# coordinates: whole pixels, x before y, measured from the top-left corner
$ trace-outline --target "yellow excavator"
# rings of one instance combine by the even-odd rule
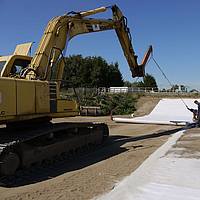
[[[5,179],[9,176],[17,173],[18,171],[53,158],[57,156],[61,156],[85,147],[86,146],[99,144],[109,136],[109,131],[107,125],[103,123],[94,123],[90,122],[84,123],[58,123],[54,124],[51,122],[52,118],[71,117],[78,115],[78,105],[77,101],[60,99],[59,94],[59,90],[62,79],[63,69],[67,67],[64,58],[68,43],[76,35],[110,30],[114,29],[118,37],[131,71],[133,77],[141,77],[145,75],[144,69],[149,56],[152,51],[152,46],[149,46],[141,65],[137,65],[137,58],[132,46],[130,32],[127,26],[127,19],[116,5],[108,6],[84,12],[70,12],[61,16],[53,18],[47,26],[37,49],[33,57],[28,56],[32,43],[28,43],[17,46],[13,55],[0,57],[0,123],[2,127],[0,129],[0,178]],[[112,10],[113,19],[98,19],[87,17],[97,13],[106,11],[108,9]],[[59,62],[56,74],[53,74],[54,70],[55,62]],[[70,78],[70,72],[68,72],[69,82],[73,85]]]

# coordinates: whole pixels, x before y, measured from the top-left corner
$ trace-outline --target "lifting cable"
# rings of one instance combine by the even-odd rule
[[[163,75],[168,82],[172,88],[174,88],[174,84],[173,86],[172,84],[167,77],[161,68],[155,60],[153,56],[153,53],[151,53],[151,56],[147,64],[149,63],[151,59],[152,59]],[[188,107],[179,94],[178,92],[179,99],[180,98],[186,107],[188,110],[189,108]]]

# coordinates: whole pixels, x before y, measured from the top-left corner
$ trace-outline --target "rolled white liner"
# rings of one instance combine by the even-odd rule
[[[131,123],[146,124],[153,124],[168,125],[180,125],[185,126],[183,125],[188,125],[191,123],[187,121],[164,121],[148,120],[141,120],[143,119],[139,120],[132,119],[118,118],[114,118],[114,121],[118,123]]]

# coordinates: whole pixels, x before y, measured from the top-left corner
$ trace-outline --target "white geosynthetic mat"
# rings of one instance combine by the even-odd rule
[[[100,197],[93,198],[100,200],[164,200],[196,200],[200,199],[200,159],[182,158],[176,158],[173,154],[165,155],[168,150],[173,146],[183,133],[184,129],[174,134],[163,146],[162,146],[151,155],[147,160],[143,162],[141,166],[128,177],[122,181],[110,192]]]
[[[113,118],[114,121],[117,122],[140,123],[146,123],[163,124],[182,125],[193,123],[192,119],[193,117],[193,113],[189,111],[186,107],[186,105],[190,108],[197,109],[197,105],[193,103],[195,99],[183,99],[183,101],[180,99],[163,99],[159,101],[159,102],[150,114],[142,117],[136,117],[131,119],[121,118]],[[185,104],[183,102],[184,100]]]

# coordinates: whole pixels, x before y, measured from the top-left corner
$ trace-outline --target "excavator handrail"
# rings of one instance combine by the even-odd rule
[[[48,80],[49,81],[53,80],[51,79],[52,77],[52,70],[53,66],[51,66],[50,65],[51,59],[51,55],[53,51],[53,49],[61,51],[60,52],[60,54],[65,66],[69,80],[69,83],[71,83],[73,89],[76,97],[77,98],[77,102],[80,107],[79,98],[76,92],[73,82],[71,78],[71,76],[68,69],[66,62],[61,49],[56,47],[52,47],[49,55],[48,62],[46,69],[45,76],[41,78],[37,78],[40,80],[46,80],[47,78],[47,74],[49,66],[50,66],[50,71],[49,77]],[[62,80],[54,79],[54,81],[57,80],[55,81],[60,81]]]

